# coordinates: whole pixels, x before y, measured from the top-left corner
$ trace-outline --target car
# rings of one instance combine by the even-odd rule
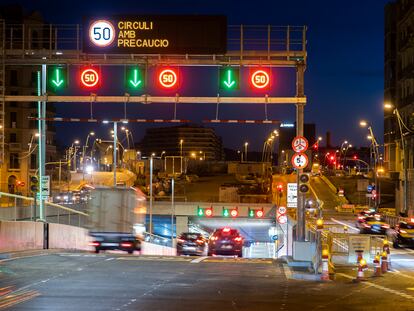
[[[217,255],[225,255],[242,257],[242,255],[244,240],[237,229],[234,229],[228,227],[216,229],[210,237],[208,244],[208,256]]]
[[[395,228],[393,233],[391,239],[393,242],[393,246],[394,248],[398,248],[401,246],[409,246],[414,247],[414,218],[413,218],[409,220],[411,221],[403,221],[399,222]]]
[[[135,250],[141,251],[141,240],[137,237],[132,234],[127,233],[115,232],[91,232],[90,235],[93,240],[89,245],[95,248],[94,252],[99,253],[100,251],[111,250],[119,250],[124,251],[132,255]]]
[[[182,233],[177,240],[176,248],[178,256],[183,255],[202,255],[206,253],[207,249],[207,239],[203,237],[203,235],[199,233]]]
[[[358,223],[360,223],[364,222],[365,219],[369,216],[375,215],[376,214],[375,211],[369,210],[365,210],[358,213],[357,218],[357,226],[358,228]]]
[[[385,218],[383,217],[379,214],[375,214],[373,215],[369,215],[359,222],[357,222],[356,227],[360,229],[360,233],[382,234],[385,235],[390,227],[390,225],[386,223]]]

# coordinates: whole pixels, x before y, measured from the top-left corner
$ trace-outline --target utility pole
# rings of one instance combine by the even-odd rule
[[[297,215],[296,238],[297,241],[305,241],[305,194],[299,191],[299,177],[303,171],[302,169],[297,169]],[[297,63],[296,86],[296,97],[304,97],[304,79],[305,65],[302,61]],[[296,136],[304,136],[304,104],[296,104]]]
[[[116,169],[117,167],[117,129],[117,122],[114,122],[113,129],[114,133],[113,148],[113,179],[114,177],[113,184],[114,188],[116,187],[117,183]]]

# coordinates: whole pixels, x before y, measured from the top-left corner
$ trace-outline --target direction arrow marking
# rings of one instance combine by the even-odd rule
[[[60,79],[59,74],[59,70],[57,67],[55,71],[56,73],[56,80],[52,80],[52,83],[56,85],[56,87],[58,87],[65,81],[61,80]]]
[[[228,70],[227,73],[227,81],[224,81],[224,83],[228,88],[232,87],[235,83],[235,81],[231,79],[231,70]]]
[[[135,87],[136,87],[140,84],[141,84],[142,81],[140,80],[138,80],[138,70],[136,69],[134,69],[134,80],[129,80],[130,83]]]

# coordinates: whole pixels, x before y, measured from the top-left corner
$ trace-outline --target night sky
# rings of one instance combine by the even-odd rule
[[[121,0],[108,2],[104,1],[26,1],[2,1],[2,3],[19,3],[29,10],[40,10],[46,21],[53,23],[81,24],[83,15],[142,14],[221,14],[228,16],[228,24],[283,25],[308,25],[308,65],[305,78],[305,92],[308,98],[308,104],[305,111],[305,121],[316,123],[317,135],[324,135],[327,130],[331,130],[334,144],[346,139],[355,145],[367,145],[365,130],[359,127],[359,120],[363,118],[370,121],[378,138],[382,141],[383,63],[383,20],[385,0],[315,1],[304,0],[288,1],[219,1],[215,0],[203,1],[175,1],[167,0],[133,1]],[[265,138],[274,127],[261,125],[224,125],[215,127],[226,147],[240,149],[244,141],[249,141],[250,145],[259,151]],[[58,128],[59,144],[70,144],[75,138],[84,139],[88,130],[93,129],[103,136],[109,137],[108,124],[99,129],[77,124],[59,124]],[[128,118],[173,118],[173,109],[167,105],[137,105],[128,107]],[[264,106],[227,106],[220,109],[220,117],[224,119],[264,119]],[[295,84],[294,75],[287,69],[273,69],[274,80],[272,94],[280,96],[294,95]],[[190,105],[178,108],[177,118],[185,118],[197,121],[214,118],[215,106]],[[208,79],[211,72],[196,72],[202,77],[200,85],[195,85],[193,79],[180,90],[180,94],[195,96],[205,94],[211,96],[215,91]],[[85,104],[59,104],[58,111],[59,116],[89,116],[89,106]],[[95,116],[123,117],[123,105],[95,104]],[[293,122],[295,118],[294,108],[268,107],[269,118]],[[123,94],[124,90],[119,91],[116,85],[122,86],[123,82],[106,81],[107,88],[97,94]],[[139,140],[147,127],[143,125],[129,126],[133,131],[135,140]],[[70,89],[79,94],[84,94],[73,82]],[[190,71],[183,74],[189,80],[195,73]],[[115,75],[111,75],[111,79],[117,80]],[[250,95],[242,92],[239,95]]]

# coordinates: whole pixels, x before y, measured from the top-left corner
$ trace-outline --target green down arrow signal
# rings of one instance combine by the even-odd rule
[[[55,69],[55,74],[56,78],[55,80],[51,80],[53,84],[57,87],[61,86],[64,81],[63,79],[60,79],[60,69],[56,68],[58,69]]]
[[[134,74],[134,80],[129,80],[129,81],[135,88],[139,86],[140,85],[142,81],[140,80],[138,80],[138,69],[135,69],[133,70]]]
[[[236,83],[235,80],[232,79],[231,74],[232,76],[232,72],[233,71],[229,70],[227,72],[227,81],[224,81],[224,84],[228,87],[226,88],[230,88]]]

